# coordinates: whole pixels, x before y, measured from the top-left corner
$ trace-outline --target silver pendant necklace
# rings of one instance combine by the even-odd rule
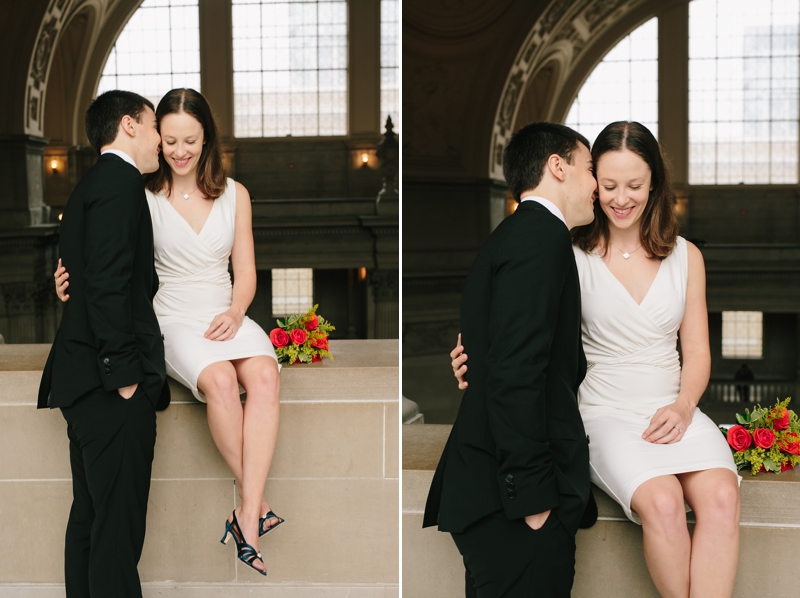
[[[635,252],[640,248],[641,248],[641,243],[638,247],[630,252],[625,252],[620,249],[615,247],[617,250],[621,252],[624,259],[627,260],[630,258],[631,254]]]
[[[191,192],[182,194],[182,197],[185,199],[183,200],[188,200],[191,195],[195,192],[197,191],[197,187]]]

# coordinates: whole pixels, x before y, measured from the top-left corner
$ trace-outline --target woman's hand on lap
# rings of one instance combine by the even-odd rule
[[[642,438],[649,442],[657,444],[669,444],[679,442],[684,436],[693,419],[694,407],[679,399],[674,403],[660,408],[651,419],[649,427],[642,433]]]
[[[208,329],[203,336],[207,339],[217,341],[232,340],[242,325],[245,313],[241,313],[237,310],[231,309],[224,313],[216,316],[212,321]]]

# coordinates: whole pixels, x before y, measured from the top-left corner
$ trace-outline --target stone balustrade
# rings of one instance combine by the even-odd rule
[[[233,544],[220,545],[225,520],[238,501],[231,474],[212,442],[206,421],[206,408],[183,387],[171,381],[172,405],[158,416],[158,432],[148,513],[147,536],[139,569],[146,598],[235,598],[258,595],[268,598],[398,598],[398,494],[399,490],[398,451],[398,340],[331,341],[335,360],[311,365],[283,367],[281,378],[281,425],[276,453],[265,494],[274,510],[287,520],[283,526],[262,538],[260,548],[269,572],[265,579],[237,561]],[[0,345],[0,539],[0,595],[4,598],[54,598],[63,596],[63,536],[72,497],[65,421],[59,411],[35,410],[37,388],[49,345]]]
[[[779,475],[763,474],[753,477],[744,471],[742,486],[741,546],[738,572],[734,594],[734,598],[777,598],[797,594],[796,567],[792,559],[800,550],[800,472],[794,470]],[[439,532],[434,528],[421,529],[425,502],[434,471],[452,426],[427,424],[403,426],[403,594],[416,598],[456,598],[464,595],[464,570],[461,558],[449,534]],[[650,579],[643,556],[641,527],[629,521],[618,504],[597,488],[592,487],[599,509],[599,520],[591,529],[579,531],[577,537],[576,576],[571,598],[659,598]]]

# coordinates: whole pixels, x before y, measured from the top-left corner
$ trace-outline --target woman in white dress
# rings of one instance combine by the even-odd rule
[[[160,284],[153,306],[164,338],[167,373],[190,389],[197,399],[207,403],[207,419],[214,442],[234,475],[242,502],[226,521],[224,541],[233,535],[241,560],[266,576],[266,569],[258,550],[258,538],[284,521],[272,512],[263,495],[277,437],[279,418],[279,368],[273,346],[265,332],[245,314],[256,292],[256,274],[249,193],[241,184],[226,177],[220,149],[218,129],[205,97],[191,89],[173,89],[161,99],[156,111],[162,142],[159,170],[146,178],[147,199],[154,227],[155,264]],[[56,273],[59,296],[66,300],[67,275],[61,267]],[[243,408],[240,398],[240,384],[248,394]],[[228,271],[229,258],[233,268],[234,284]]]
[[[580,409],[590,441],[591,480],[620,504],[628,517],[643,527],[644,555],[654,584],[663,597],[730,597],[733,591],[739,551],[740,480],[728,446],[717,426],[696,407],[709,380],[710,362],[703,256],[696,247],[679,236],[670,185],[658,143],[649,130],[635,121],[609,124],[596,139],[592,151],[599,188],[594,223],[572,230],[582,298],[582,336],[589,369],[578,395]],[[451,354],[460,389],[466,387],[466,354],[460,344]],[[696,527],[690,537],[686,519],[686,504],[695,513]],[[679,335],[681,354],[676,350]]]

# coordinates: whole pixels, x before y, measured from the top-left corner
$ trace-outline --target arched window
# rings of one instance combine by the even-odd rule
[[[592,142],[603,128],[611,122],[623,120],[635,120],[649,128],[658,137],[658,18],[652,18],[618,43],[597,66],[584,84],[568,113],[566,124],[580,132]]]
[[[238,137],[331,136],[347,134],[347,69],[348,33],[346,0],[233,0],[234,135]]]
[[[800,30],[800,0],[764,0],[757,2],[741,0],[694,0],[689,7],[689,184],[798,183],[798,34]]]
[[[189,87],[200,91],[200,49],[198,19],[198,0],[145,0],[126,25],[114,45],[104,68],[97,90],[98,94],[111,89],[123,89],[136,92],[150,99],[156,105],[165,92],[177,87]]]

